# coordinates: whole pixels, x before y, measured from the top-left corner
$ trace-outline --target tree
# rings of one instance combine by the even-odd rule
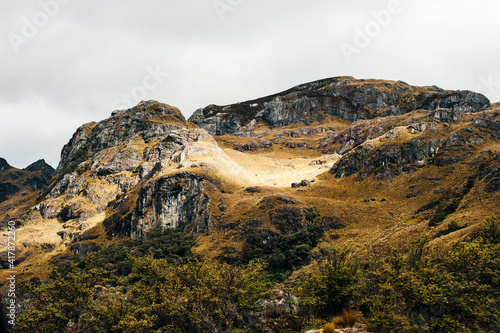
[[[21,312],[16,320],[16,324],[11,331],[16,332],[34,333],[57,332],[79,332],[81,317],[91,310],[92,303],[91,300],[95,295],[94,286],[102,281],[104,273],[102,270],[92,268],[87,264],[84,270],[80,271],[73,271],[64,277],[56,270],[52,272],[48,280],[44,284],[36,285],[31,282],[25,283],[23,287],[25,291],[24,296],[24,306],[27,308]]]
[[[131,288],[131,304],[136,307],[135,319],[154,318],[153,328],[157,329],[162,328],[170,332],[229,332],[234,328],[242,328],[247,324],[246,320],[255,316],[256,301],[264,296],[266,291],[266,286],[263,281],[263,264],[252,262],[245,267],[232,266],[227,264],[209,261],[192,260],[185,263],[179,263],[170,264],[164,260],[153,259],[151,256],[135,260],[133,273],[139,281]]]

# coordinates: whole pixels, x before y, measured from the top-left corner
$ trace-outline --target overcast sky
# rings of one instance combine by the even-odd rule
[[[109,117],[113,110],[130,107],[143,100],[154,99],[180,108],[186,118],[198,108],[211,104],[227,104],[269,95],[309,81],[335,76],[348,75],[358,78],[373,78],[401,80],[414,85],[437,85],[446,89],[476,90],[483,93],[493,102],[500,101],[500,74],[498,60],[500,53],[498,16],[500,12],[499,0],[352,0],[100,0],[0,0],[0,155],[12,165],[22,169],[41,157],[56,168],[64,144],[68,142],[77,127],[89,121],[99,121]]]

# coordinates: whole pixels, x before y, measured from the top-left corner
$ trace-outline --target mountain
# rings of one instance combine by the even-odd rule
[[[435,87],[415,87],[401,81],[359,80],[349,77],[337,77],[304,84],[274,95],[226,106],[210,105],[195,112],[187,121],[177,108],[154,101],[143,101],[131,109],[114,111],[108,119],[82,125],[62,149],[60,162],[55,171],[41,160],[22,170],[11,168],[3,158],[0,163],[4,200],[0,217],[5,222],[12,218],[18,223],[16,264],[24,276],[45,278],[52,267],[72,258],[83,258],[92,252],[99,253],[128,239],[144,239],[151,231],[178,228],[193,240],[192,251],[204,258],[239,264],[254,258],[266,258],[280,267],[284,278],[292,278],[313,254],[332,246],[350,246],[354,252],[409,245],[423,235],[430,237],[430,246],[445,248],[477,233],[484,219],[500,212],[500,104],[491,104],[484,95],[468,91],[451,91]],[[265,247],[279,239],[301,235],[306,232],[310,240],[281,259]],[[31,197],[21,207],[9,205],[17,193]],[[457,228],[447,232],[452,221]]]
[[[341,119],[353,121],[382,117],[400,115],[416,110],[435,110],[439,108],[449,109],[458,113],[475,112],[490,105],[489,100],[483,95],[468,91],[447,91],[435,86],[425,87],[413,87],[402,81],[368,80],[357,80],[351,77],[336,77],[299,85],[281,93],[245,102],[223,106],[210,105],[205,108],[196,110],[189,120],[215,135],[230,134],[244,136],[250,134],[252,125],[248,126],[253,119],[262,120],[272,127],[281,127],[302,122],[306,125],[316,121],[323,121],[329,116],[335,116]]]
[[[115,111],[107,120],[82,125],[62,150],[60,162],[55,172],[41,160],[20,171],[7,169],[9,176],[27,174],[15,183],[3,180],[4,194],[17,193],[20,182],[34,189],[45,188],[37,203],[20,217],[29,233],[20,228],[18,237],[28,244],[50,244],[51,253],[70,251],[80,254],[103,247],[115,236],[139,237],[149,230],[182,226],[197,237],[197,246],[204,255],[219,256],[223,248],[240,249],[246,233],[255,230],[271,235],[297,231],[307,225],[306,210],[314,206],[326,231],[337,235],[348,234],[367,223],[371,226],[369,234],[363,232],[357,237],[377,239],[379,230],[399,227],[410,220],[425,221],[433,212],[417,213],[426,203],[439,200],[456,202],[465,213],[449,216],[463,224],[480,221],[486,214],[481,205],[494,202],[499,188],[498,172],[499,108],[482,95],[467,91],[449,91],[434,87],[414,87],[400,81],[358,80],[348,77],[339,77],[300,85],[279,94],[223,107],[213,105],[195,112],[188,122],[177,108],[154,101],[142,102],[132,109]],[[468,181],[474,182],[473,193],[485,197],[480,201],[470,193],[460,193]],[[41,224],[50,227],[44,236],[33,238]],[[31,251],[21,249],[20,253],[28,253],[27,263],[37,258]]]
[[[54,174],[55,170],[42,159],[21,170],[9,165],[5,159],[0,158],[0,225],[4,226],[14,211],[14,215],[24,210],[34,203],[34,199],[41,189],[48,185],[51,179]]]

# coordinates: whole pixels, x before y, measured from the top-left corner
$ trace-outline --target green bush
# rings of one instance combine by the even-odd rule
[[[485,241],[492,244],[496,244],[500,243],[500,230],[499,226],[500,222],[500,218],[492,217],[490,217],[485,220],[481,229],[481,235]]]
[[[391,261],[391,256],[374,256],[366,261],[359,277],[360,282],[356,287],[360,296],[355,302],[364,313],[373,331],[427,332],[491,332],[498,331],[500,327],[500,261],[500,246],[485,241],[480,237],[459,243],[454,249],[446,253],[431,253],[421,256],[418,266],[409,262],[410,256],[398,256],[397,260]]]
[[[94,267],[106,267],[107,270],[114,271],[117,276],[128,276],[132,271],[132,261],[131,256],[138,257],[149,255],[156,259],[164,259],[171,261],[193,258],[196,256],[190,251],[195,241],[192,236],[182,232],[182,227],[174,229],[166,229],[162,231],[153,231],[149,233],[144,237],[135,239],[130,239],[116,245],[110,246],[94,254],[93,262]]]
[[[319,327],[332,317],[340,315],[342,326],[352,326],[361,316],[372,332],[500,332],[500,249],[499,218],[491,217],[485,221],[478,233],[447,251],[428,247],[429,237],[421,237],[405,248],[377,251],[355,258],[347,248],[330,248],[315,252],[316,262],[302,269],[285,284],[287,291],[300,298],[300,313],[282,316],[277,310],[259,313],[258,301],[266,298],[271,287],[266,270],[272,274],[296,269],[311,259],[311,250],[317,243],[322,234],[321,229],[314,227],[289,235],[273,235],[264,242],[256,235],[250,236],[244,248],[243,259],[236,264],[231,264],[199,259],[191,253],[192,237],[176,230],[152,234],[145,238],[130,240],[103,250],[78,266],[65,263],[65,274],[54,271],[46,281],[34,278],[19,285],[19,304],[23,304],[12,332],[170,332],[264,332],[262,325],[279,332],[295,332],[311,326]],[[458,223],[451,222],[446,230],[456,230]],[[361,313],[344,310],[348,308],[359,309]],[[100,268],[116,270],[114,275]],[[254,259],[263,258],[270,266]]]
[[[348,260],[348,249],[336,249],[334,248],[327,251],[327,258],[316,267],[303,270],[302,276],[297,282],[294,288],[293,292],[301,298],[302,304],[302,313],[306,316],[326,318],[339,314],[342,309],[351,305],[354,299],[356,281],[358,269],[358,262],[353,260]]]
[[[309,261],[311,251],[317,244],[324,232],[319,226],[313,225],[304,230],[299,231],[288,235],[271,235],[268,239],[255,232],[249,235],[243,247],[242,254],[242,262],[247,263],[253,260],[259,259],[268,263],[268,269],[276,280],[283,280],[289,272],[299,268]]]

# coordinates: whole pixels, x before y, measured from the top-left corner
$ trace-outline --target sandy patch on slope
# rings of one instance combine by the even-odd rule
[[[310,181],[315,179],[316,176],[328,170],[331,165],[339,159],[339,155],[325,155],[321,157],[313,159],[305,158],[290,158],[288,159],[268,157],[254,154],[243,153],[229,148],[223,149],[225,153],[238,167],[238,173],[244,173],[246,180],[246,186],[290,187],[292,183],[301,181],[305,179]],[[323,164],[311,165],[311,162],[316,160],[327,161]]]

